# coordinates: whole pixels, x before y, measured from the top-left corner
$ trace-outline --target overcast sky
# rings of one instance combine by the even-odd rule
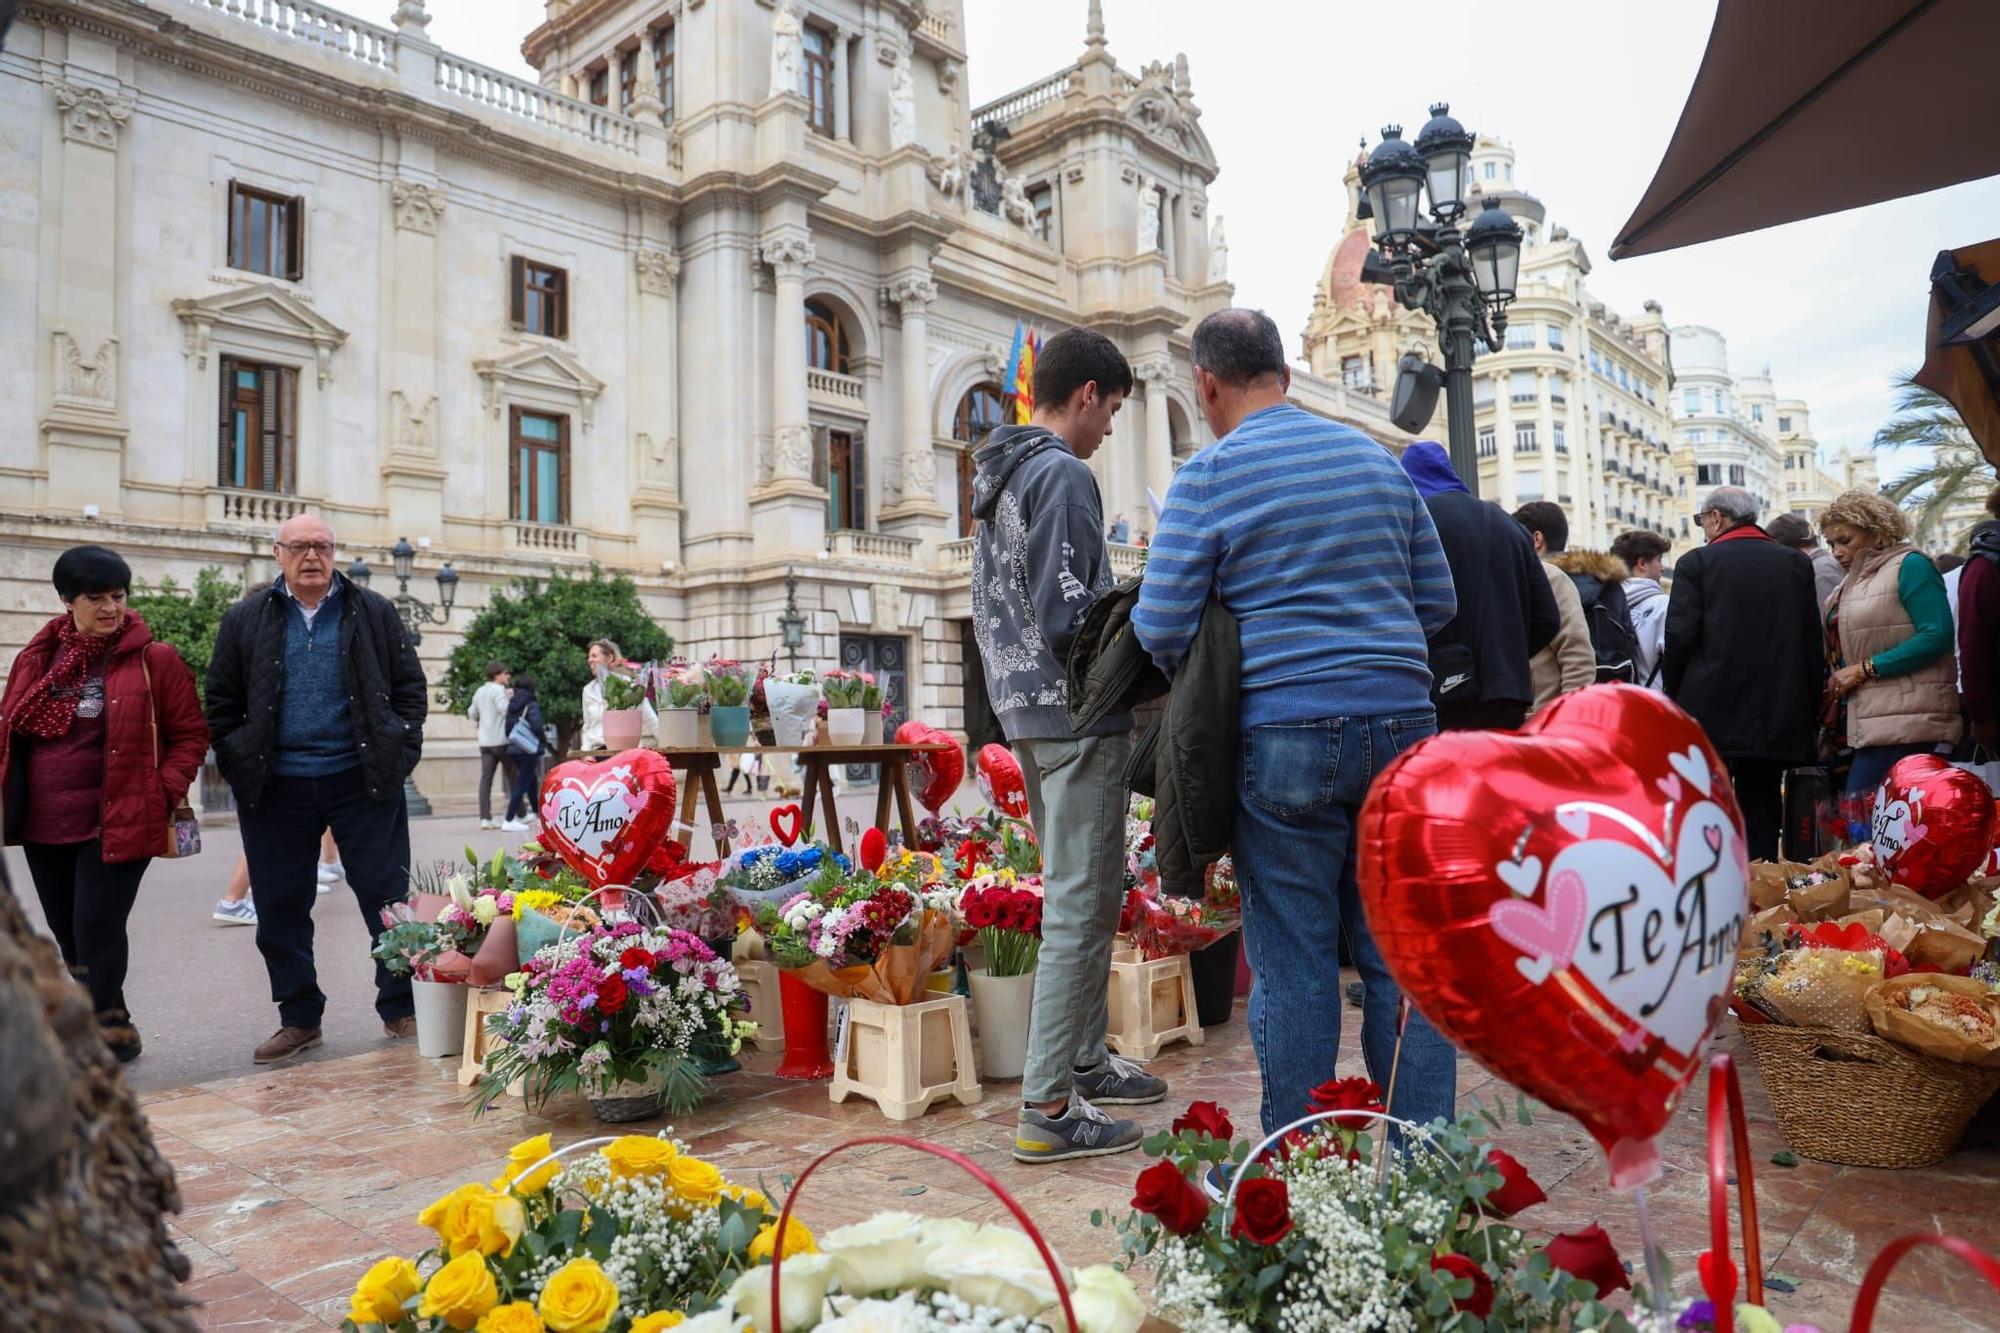
[[[1196,99],[1223,171],[1212,189],[1212,210],[1226,215],[1237,301],[1270,311],[1296,354],[1315,284],[1344,218],[1342,172],[1364,134],[1372,145],[1385,122],[1399,122],[1413,138],[1432,100],[1446,99],[1468,128],[1510,141],[1518,153],[1517,183],[1543,200],[1551,222],[1567,226],[1592,256],[1591,291],[1628,317],[1656,298],[1672,324],[1708,324],[1724,333],[1739,374],[1770,368],[1780,395],[1807,398],[1824,452],[1865,444],[1892,409],[1891,375],[1920,361],[1930,266],[1936,251],[1987,239],[2000,228],[2000,180],[1991,180],[1656,256],[1611,263],[1604,251],[1643,193],[1671,135],[1706,42],[1713,0],[1544,0],[1529,7],[1437,0],[1416,10],[1383,9],[1349,0],[1103,0],[1111,51],[1128,70],[1187,51]],[[966,0],[970,91],[976,106],[1070,64],[1083,49],[1086,0]],[[432,36],[450,50],[524,75],[518,42],[543,16],[541,0],[430,0]],[[346,7],[383,22],[389,0],[346,0]],[[1426,39],[1414,48],[1399,39],[1416,30]],[[1828,170],[1867,169],[1831,159]],[[1917,107],[1911,133],[1926,133]]]

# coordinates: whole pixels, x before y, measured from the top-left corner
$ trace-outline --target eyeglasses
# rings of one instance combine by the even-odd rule
[[[276,542],[276,549],[297,556],[317,556],[321,558],[332,558],[335,548],[333,544],[324,542],[296,542],[292,543]]]

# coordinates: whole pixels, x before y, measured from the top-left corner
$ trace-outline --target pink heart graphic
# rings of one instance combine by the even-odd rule
[[[1500,937],[1533,959],[1547,958],[1554,969],[1568,968],[1584,931],[1588,894],[1582,877],[1572,870],[1553,876],[1548,883],[1543,907],[1515,899],[1495,903],[1490,910],[1491,926]]]
[[[1680,777],[1676,774],[1670,774],[1656,780],[1656,785],[1669,801],[1678,802],[1682,797],[1683,789]]]
[[[1712,852],[1719,854],[1722,847],[1723,830],[1719,825],[1710,825],[1704,829],[1704,840]]]
[[[1912,846],[1924,839],[1928,831],[1927,825],[1921,824],[1913,824],[1908,827],[1908,845]]]

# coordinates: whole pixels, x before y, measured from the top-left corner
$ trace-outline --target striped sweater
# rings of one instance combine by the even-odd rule
[[[1174,478],[1151,549],[1133,624],[1138,637],[1161,667],[1172,675],[1192,640],[1211,589],[1238,621],[1242,648],[1242,725],[1251,726],[1349,716],[1416,714],[1432,708],[1426,640],[1456,614],[1455,591],[1443,549],[1425,505],[1392,455],[1376,440],[1287,404],[1251,413],[1230,434],[1189,461]]]

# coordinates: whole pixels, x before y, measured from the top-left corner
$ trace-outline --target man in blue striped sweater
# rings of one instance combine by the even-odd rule
[[[1360,912],[1355,875],[1356,815],[1374,777],[1398,753],[1436,730],[1426,640],[1456,614],[1454,588],[1441,543],[1422,499],[1389,451],[1366,435],[1288,404],[1289,373],[1278,328],[1260,311],[1233,309],[1211,314],[1195,329],[1191,352],[1201,409],[1219,441],[1192,458],[1175,477],[1154,538],[1133,625],[1139,639],[1170,676],[1187,652],[1212,588],[1240,624],[1243,751],[1233,854],[1243,892],[1247,952],[1256,977],[1249,1017],[1263,1081],[1262,1121],[1268,1132],[1307,1114],[1311,1090],[1336,1076],[1341,1008],[1338,950],[1342,935],[1366,985],[1363,1045],[1369,1076],[1388,1087],[1401,1000]],[[1455,1052],[1421,1016],[1412,1016],[1404,1041],[1391,1111],[1420,1123],[1454,1114]]]

